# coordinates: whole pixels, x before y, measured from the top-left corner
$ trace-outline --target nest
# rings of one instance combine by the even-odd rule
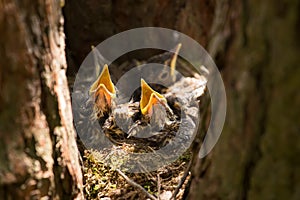
[[[155,89],[166,97],[171,112],[166,110],[165,123],[157,130],[149,128],[149,119],[143,117],[139,110],[139,90],[133,95],[130,102],[115,106],[115,113],[109,113],[100,117],[95,117],[93,111],[93,103],[86,89],[91,85],[91,78],[86,78],[89,71],[80,80],[72,94],[72,104],[75,126],[81,141],[78,141],[83,156],[84,168],[85,194],[87,199],[141,199],[152,198],[160,196],[161,199],[169,199],[172,195],[179,199],[184,195],[184,189],[189,179],[189,166],[191,155],[189,148],[197,131],[199,117],[199,98],[204,92],[206,84],[206,80],[203,76],[189,77],[183,77],[177,80],[167,88],[161,87],[158,84]],[[129,127],[119,127],[117,121],[130,119]],[[151,132],[152,136],[143,138],[135,136],[142,131]],[[162,63],[166,63],[166,59],[173,58],[165,55],[163,56],[156,56]],[[123,174],[122,171],[137,172],[145,172],[137,174],[131,173]],[[122,67],[132,65],[132,63],[122,64]],[[190,69],[185,64],[181,69]],[[116,113],[117,109],[121,111]],[[142,186],[142,189],[136,186]]]

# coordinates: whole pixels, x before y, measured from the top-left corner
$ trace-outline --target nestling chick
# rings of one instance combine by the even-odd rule
[[[93,98],[94,102],[94,114],[95,112],[97,118],[104,116],[104,114],[110,113],[112,109],[113,105],[113,100],[116,96],[116,92],[115,87],[111,80],[108,68],[109,67],[105,64],[101,73],[98,78],[92,85],[90,88],[89,93]]]

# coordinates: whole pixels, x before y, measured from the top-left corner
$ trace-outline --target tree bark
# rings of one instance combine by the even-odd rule
[[[189,199],[299,199],[300,178],[299,147],[300,143],[299,128],[299,111],[300,97],[297,91],[299,83],[299,66],[300,59],[298,55],[299,49],[298,37],[300,16],[299,2],[295,1],[274,4],[270,1],[228,1],[229,8],[225,28],[229,30],[230,35],[224,44],[225,51],[216,57],[221,68],[226,88],[228,104],[226,123],[219,141],[210,155],[205,160],[196,160],[193,171],[194,176],[189,193]]]
[[[79,156],[75,140],[75,134],[72,123],[72,115],[70,103],[70,97],[65,74],[66,73],[65,46],[63,28],[63,19],[61,13],[61,6],[59,1],[26,1],[5,0],[0,2],[0,41],[1,45],[0,52],[1,57],[0,62],[0,151],[0,199],[82,199],[82,174],[79,161]]]
[[[212,26],[216,27],[212,31],[216,32],[218,27],[217,24],[213,25],[212,20],[213,20],[214,4],[209,0],[200,1],[198,0],[192,0],[188,1],[184,0],[156,0],[155,2],[149,1],[136,1],[120,0],[116,1],[110,0],[93,0],[87,1],[83,0],[79,0],[75,2],[67,1],[64,9],[64,13],[66,21],[65,25],[67,53],[68,71],[68,76],[75,76],[78,69],[84,59],[91,50],[92,45],[96,46],[104,40],[113,35],[126,30],[146,26],[154,26],[174,29],[183,32],[199,42],[205,47],[207,46],[210,27]],[[214,46],[218,46],[218,41],[215,41]],[[217,16],[222,18],[222,12]]]

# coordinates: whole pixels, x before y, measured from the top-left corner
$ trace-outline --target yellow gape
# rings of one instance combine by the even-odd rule
[[[108,111],[111,107],[112,103],[112,99],[114,98],[116,93],[114,85],[111,80],[108,68],[109,67],[105,64],[101,73],[98,78],[92,85],[90,88],[89,93],[93,95],[95,102],[95,106],[96,112],[98,112],[102,115],[103,113]]]
[[[155,91],[142,79],[141,80],[141,93],[140,108],[143,115],[147,115],[146,114],[151,116],[152,114],[152,106],[155,104],[159,103],[163,104],[163,105],[167,103],[167,101],[164,96]]]

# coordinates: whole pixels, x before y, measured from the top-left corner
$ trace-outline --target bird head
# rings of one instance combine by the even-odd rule
[[[167,101],[164,96],[157,92],[152,89],[144,80],[145,79],[141,79],[141,95],[140,106],[141,112],[143,115],[147,115],[151,116],[153,111],[153,109],[152,111],[154,105],[157,104],[167,105]]]
[[[111,109],[112,105],[112,99],[116,97],[116,92],[115,87],[111,80],[110,75],[108,68],[108,65],[105,64],[102,70],[102,71],[97,79],[92,85],[89,90],[89,94],[93,96],[95,104],[94,105],[94,110],[101,115],[103,115],[103,113],[107,112]]]

